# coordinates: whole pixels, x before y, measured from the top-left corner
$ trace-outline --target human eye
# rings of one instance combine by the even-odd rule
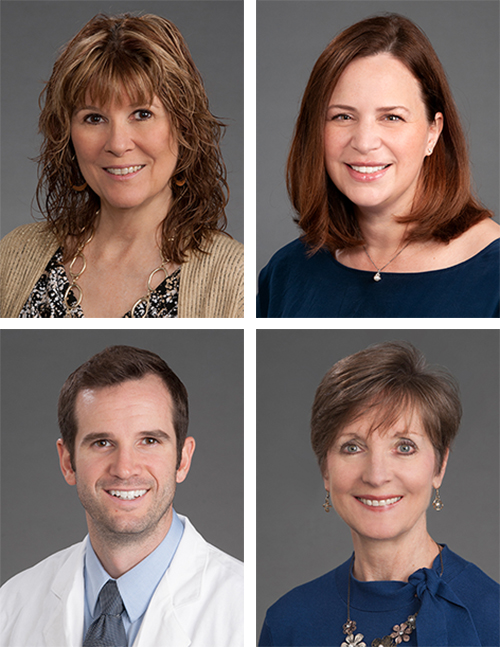
[[[157,438],[151,437],[147,437],[142,439],[142,444],[145,445],[155,445],[159,444],[159,440]]]
[[[350,442],[343,444],[341,448],[341,452],[345,454],[356,454],[360,452],[361,450],[359,446],[356,442]]]
[[[385,116],[385,119],[390,122],[394,122],[395,123],[404,121],[402,117],[398,115],[392,114],[390,114]]]
[[[98,125],[103,122],[103,117],[100,115],[96,113],[92,113],[85,115],[83,119],[84,122],[93,125]]]
[[[106,448],[111,446],[111,444],[109,440],[103,438],[98,440],[93,443],[93,446],[97,448]]]
[[[331,122],[332,121],[343,122],[347,122],[351,120],[352,119],[350,115],[343,113],[338,113],[340,114],[335,114],[330,117]]]
[[[134,112],[134,115],[138,121],[145,121],[151,118],[153,115],[151,111],[146,109],[139,109]]]
[[[402,440],[398,445],[398,449],[399,453],[405,455],[409,455],[415,453],[417,449],[415,443],[409,440]]]

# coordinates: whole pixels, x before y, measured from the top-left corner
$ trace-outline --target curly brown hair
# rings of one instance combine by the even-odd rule
[[[226,180],[226,171],[219,144],[225,126],[211,112],[201,76],[178,29],[167,19],[151,14],[136,16],[129,14],[114,16],[99,14],[90,20],[65,47],[55,63],[52,74],[40,97],[41,112],[39,126],[44,138],[39,159],[39,179],[36,194],[37,202],[64,250],[65,260],[71,258],[93,228],[100,205],[99,196],[89,187],[80,192],[71,188],[83,183],[71,139],[71,121],[73,113],[84,105],[86,96],[103,104],[120,99],[124,90],[133,103],[151,103],[155,95],[160,99],[172,122],[178,145],[178,158],[174,176],[179,182],[171,181],[172,200],[162,224],[162,254],[176,263],[182,263],[188,250],[202,250],[204,242],[216,231],[224,230],[227,223],[225,213],[229,192]]]

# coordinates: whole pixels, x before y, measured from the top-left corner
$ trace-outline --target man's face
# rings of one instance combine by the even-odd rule
[[[177,483],[183,482],[188,473],[194,448],[194,439],[187,438],[183,448],[180,466],[176,469],[177,456],[175,431],[173,424],[173,404],[170,394],[158,376],[148,375],[138,380],[130,380],[116,386],[81,391],[77,397],[75,410],[78,430],[75,440],[74,461],[75,471],[71,467],[69,453],[61,441],[57,441],[63,475],[70,485],[76,484],[78,495],[86,513],[90,536],[99,535],[103,540],[115,543],[126,543],[156,538],[160,541],[168,531],[172,517],[172,503]]]

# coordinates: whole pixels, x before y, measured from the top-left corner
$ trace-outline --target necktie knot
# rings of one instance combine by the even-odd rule
[[[117,586],[116,581],[110,579],[102,588],[99,595],[99,599],[101,608],[101,613],[105,615],[116,616],[120,616],[124,609],[124,605]]]
[[[99,599],[101,611],[100,615],[90,626],[88,630],[83,643],[83,647],[127,647],[127,639],[121,615],[124,610],[124,606],[115,580],[108,580],[99,593]]]

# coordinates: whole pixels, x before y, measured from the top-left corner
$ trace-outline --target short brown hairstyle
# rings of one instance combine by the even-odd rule
[[[408,18],[395,14],[385,14],[366,19],[351,26],[335,37],[321,54],[314,67],[303,97],[287,165],[287,188],[293,206],[298,215],[296,220],[303,231],[303,239],[313,253],[324,247],[331,251],[363,245],[364,241],[355,214],[353,203],[337,189],[326,172],[324,158],[324,132],[327,109],[332,93],[342,74],[354,59],[388,52],[401,61],[419,82],[429,123],[433,122],[436,113],[441,112],[444,118],[443,129],[432,155],[425,158],[412,208],[409,214],[399,218],[399,222],[412,224],[406,240],[410,241],[435,239],[444,243],[459,236],[476,223],[494,215],[479,204],[472,194],[467,147],[460,120],[443,68],[427,36]]]
[[[428,365],[422,353],[409,343],[396,341],[377,344],[340,360],[327,373],[318,387],[312,409],[311,424],[311,440],[320,468],[323,474],[328,452],[343,429],[357,419],[372,411],[375,415],[371,431],[388,429],[403,414],[417,414],[435,450],[437,459],[437,473],[441,468],[444,457],[458,431],[462,413],[458,384],[451,374],[444,368]]]
[[[64,258],[71,258],[80,244],[84,242],[93,227],[101,201],[89,186],[79,193],[71,188],[83,183],[70,136],[72,114],[85,104],[86,94],[103,103],[121,98],[123,89],[134,103],[150,103],[155,95],[160,99],[172,122],[178,146],[178,159],[171,187],[172,201],[163,221],[162,250],[165,257],[178,264],[184,260],[186,251],[202,249],[202,244],[214,232],[226,227],[225,207],[228,199],[226,172],[219,145],[224,126],[210,111],[202,79],[192,59],[184,39],[174,24],[164,18],[149,14],[138,16],[127,14],[113,17],[99,13],[67,44],[55,63],[52,74],[40,97],[41,112],[39,126],[44,138],[39,159],[39,179],[36,196],[38,205],[64,249]]]
[[[177,469],[180,464],[185,439],[186,439],[189,419],[187,390],[179,378],[158,355],[150,351],[123,345],[115,345],[107,348],[90,358],[68,377],[61,390],[58,405],[58,419],[62,440],[70,455],[71,463],[74,470],[74,455],[75,439],[77,434],[76,401],[79,392],[85,389],[96,389],[118,385],[130,380],[137,380],[149,375],[156,375],[162,380],[172,399],[173,405],[173,425],[176,433],[177,455]]]

